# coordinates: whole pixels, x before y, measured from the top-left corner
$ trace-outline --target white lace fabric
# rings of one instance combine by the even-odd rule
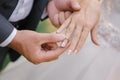
[[[110,45],[112,47],[119,51],[120,51],[120,21],[119,23],[120,19],[118,18],[113,17],[116,16],[117,13],[117,17],[120,17],[120,13],[119,10],[120,6],[118,6],[120,1],[119,0],[115,0],[115,3],[114,0],[104,0],[102,4],[102,10],[101,19],[99,25],[99,36],[101,36],[104,40],[104,41]]]

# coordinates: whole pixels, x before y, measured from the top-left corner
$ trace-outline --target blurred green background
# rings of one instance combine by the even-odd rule
[[[46,20],[39,23],[37,28],[36,31],[42,33],[50,33],[55,31],[56,29],[51,23],[49,19],[46,19]],[[4,69],[10,61],[9,55],[7,55],[4,62],[3,67]]]
[[[39,23],[37,28],[36,31],[42,33],[49,33],[55,31],[56,29],[51,23],[49,19],[47,19],[44,21]]]

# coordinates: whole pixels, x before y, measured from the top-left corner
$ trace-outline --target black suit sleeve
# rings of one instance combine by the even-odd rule
[[[14,28],[14,26],[10,23],[9,22],[5,17],[0,14],[0,44],[9,37],[9,36],[12,32]]]

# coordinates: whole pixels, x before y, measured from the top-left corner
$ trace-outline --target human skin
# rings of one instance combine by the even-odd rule
[[[59,57],[59,55],[60,55],[64,52],[65,48],[58,47],[55,49],[49,50],[45,50],[42,46],[42,44],[49,43],[55,43],[61,41],[62,41],[66,38],[65,37],[64,35],[56,34],[39,33],[33,31],[25,30],[20,30],[22,31],[18,31],[17,34],[13,40],[9,45],[9,47],[10,47],[15,50],[19,52],[21,54],[27,59],[31,62],[35,64],[38,64],[42,62],[45,62],[53,60]],[[66,47],[67,49],[67,46]]]
[[[57,33],[61,33],[62,31],[66,29],[65,35],[71,40],[71,44],[68,51],[68,54],[75,53],[79,52],[82,47],[84,44],[90,32],[91,36],[91,39],[94,44],[99,45],[98,41],[97,40],[97,30],[98,26],[97,25],[99,21],[100,15],[100,2],[97,0],[79,0],[79,4],[81,5],[81,10],[73,13],[72,14],[63,24],[57,31]],[[67,40],[66,40],[62,43],[61,47],[62,45],[63,47],[67,44]]]
[[[15,50],[25,57],[26,59],[35,64],[38,64],[42,62],[46,62],[51,61],[56,59],[62,54],[63,54],[70,44],[69,44],[64,48],[60,48],[62,47],[57,46],[57,42],[61,42],[62,41],[66,38],[65,35],[59,34],[53,34],[39,33],[34,31],[26,30],[17,30],[17,34],[16,35],[12,41],[8,46],[9,47]],[[59,0],[55,0],[57,1],[53,4],[55,5],[55,6],[49,5],[48,6],[48,10],[49,10],[48,13],[50,18],[53,23],[57,23],[55,21],[51,19],[56,14],[60,14],[57,12],[64,12],[66,10],[70,11],[74,11],[74,9],[72,9],[68,7],[66,7],[69,6],[71,6],[71,3],[65,3],[68,5],[66,6],[65,8],[63,5],[59,5],[57,8],[56,5],[54,4],[59,4],[58,3]],[[49,12],[52,8],[52,7],[54,8],[52,13]],[[65,1],[67,2],[67,1],[69,2],[70,0]],[[66,15],[69,16],[69,14]],[[76,6],[75,9],[76,11]]]
[[[47,10],[49,18],[51,22],[55,27],[59,28],[63,23],[71,14],[71,13],[75,11],[79,11],[80,10],[80,6],[77,0],[51,0],[48,4]]]

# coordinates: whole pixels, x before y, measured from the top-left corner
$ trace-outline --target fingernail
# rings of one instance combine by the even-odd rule
[[[62,42],[57,42],[57,46],[61,47]]]
[[[97,42],[97,45],[100,46],[100,42]]]
[[[60,33],[58,29],[56,32],[58,35]]]
[[[61,47],[65,47],[66,45],[66,43],[64,41],[61,45]]]
[[[80,9],[80,5],[77,1],[76,3],[73,3],[75,8]]]
[[[66,54],[71,55],[72,51],[73,50],[68,50],[68,53]]]
[[[77,2],[75,6],[78,8],[80,8],[79,2],[78,4]]]
[[[78,51],[76,50],[75,49],[74,54],[77,54]]]
[[[61,45],[61,47],[65,47],[66,46],[68,41],[66,39]]]

